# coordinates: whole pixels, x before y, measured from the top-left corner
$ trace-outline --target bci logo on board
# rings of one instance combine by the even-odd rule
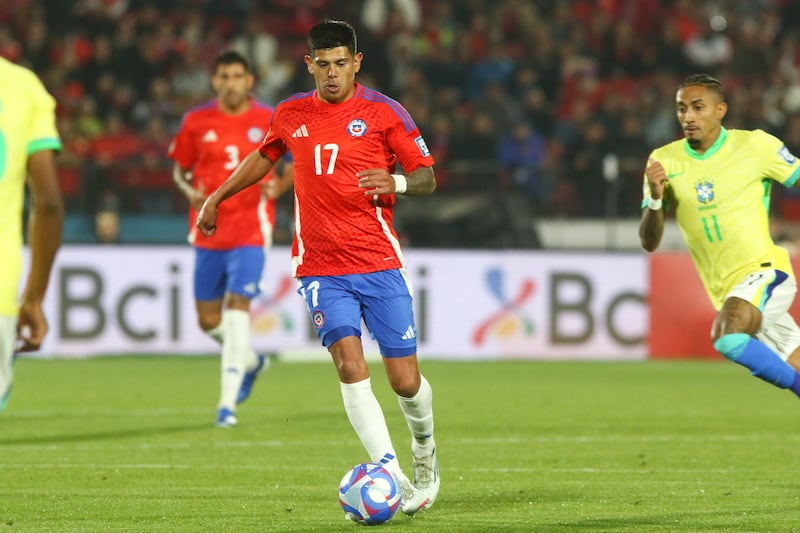
[[[582,260],[545,255],[508,262],[486,253],[455,262],[442,254],[418,254],[409,272],[414,288],[418,341],[424,354],[494,352],[501,345],[526,351],[570,348],[592,352],[598,340],[611,349],[644,346],[647,327],[646,277],[637,261],[607,261],[604,268],[584,268]],[[52,328],[50,343],[64,342],[55,352],[64,351],[67,346],[79,347],[85,353],[163,346],[188,352],[212,346],[196,325],[192,286],[192,255],[171,248],[134,254],[124,250],[99,250],[91,254],[63,253],[56,264],[46,307]],[[296,283],[286,268],[267,269],[268,288],[251,303],[253,334],[260,340],[281,347],[319,348],[319,342],[301,298],[295,292]],[[627,271],[632,268],[638,273],[632,276]]]

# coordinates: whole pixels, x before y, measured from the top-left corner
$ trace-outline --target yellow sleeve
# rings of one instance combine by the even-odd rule
[[[792,154],[782,141],[776,137],[762,130],[754,130],[752,136],[752,142],[756,152],[761,157],[764,170],[764,177],[772,179],[789,187],[794,186],[795,182],[800,178],[800,160]]]
[[[31,122],[28,130],[27,151],[28,155],[38,151],[50,149],[61,150],[62,146],[56,127],[55,111],[56,107],[56,101],[47,91],[35,74],[30,73],[26,82],[26,91],[31,95],[32,105]]]

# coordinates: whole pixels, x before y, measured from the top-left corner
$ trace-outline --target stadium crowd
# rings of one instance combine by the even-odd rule
[[[0,3],[0,55],[34,68],[58,102],[58,125],[66,148],[60,157],[60,177],[70,212],[185,213],[186,205],[172,183],[167,148],[185,110],[212,97],[208,70],[217,52],[232,46],[253,60],[258,79],[255,96],[273,105],[294,92],[314,88],[302,62],[307,28],[322,17],[349,19],[357,28],[365,58],[359,81],[400,101],[415,118],[436,159],[440,195],[506,193],[526,197],[536,215],[570,217],[639,216],[643,168],[650,149],[680,136],[673,103],[675,85],[689,73],[708,72],[720,78],[728,89],[729,112],[725,127],[762,128],[784,139],[796,154],[800,147],[800,2],[785,0],[363,0],[335,4],[329,0],[283,0],[252,2],[244,0],[78,0],[71,2],[10,0]],[[800,219],[800,197],[784,191],[774,200],[781,215]]]

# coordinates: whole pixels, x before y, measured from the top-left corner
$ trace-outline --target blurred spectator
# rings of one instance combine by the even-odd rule
[[[111,208],[103,208],[95,215],[95,232],[98,242],[106,244],[112,244],[119,242],[120,232],[120,221],[119,212]]]
[[[369,50],[359,76],[410,108],[437,159],[441,195],[503,191],[503,187],[532,187],[530,175],[514,180],[498,150],[503,145],[503,157],[510,157],[516,125],[523,120],[538,137],[535,153],[539,154],[538,178],[548,185],[535,194],[544,205],[540,212],[555,216],[604,216],[604,207],[587,199],[592,194],[604,196],[610,185],[602,178],[602,158],[613,150],[619,159],[618,204],[619,214],[636,218],[641,171],[649,150],[678,137],[673,101],[675,84],[688,74],[704,70],[722,79],[729,91],[729,127],[762,128],[783,137],[792,151],[800,154],[800,134],[795,134],[800,112],[800,1],[638,0],[591,1],[453,0],[426,3],[419,0],[357,0],[337,6],[337,15],[359,25],[360,49]],[[117,213],[181,213],[162,171],[168,163],[162,143],[177,130],[181,111],[211,97],[207,67],[220,50],[232,46],[250,56],[258,70],[257,96],[273,104],[296,91],[312,89],[300,57],[306,52],[304,33],[319,17],[331,16],[331,0],[200,1],[154,2],[147,0],[78,0],[74,2],[17,1],[0,3],[0,55],[34,66],[59,103],[57,113],[65,144],[60,175],[68,207],[95,216],[106,197],[117,198]],[[786,213],[800,220],[800,209]]]
[[[184,55],[180,63],[175,70],[171,78],[172,82],[172,91],[176,99],[176,105],[180,108],[190,108],[208,99],[211,95],[210,78],[206,65],[211,63],[201,60],[199,49],[189,48]]]
[[[546,144],[541,135],[537,132],[523,119],[517,119],[513,125],[505,134],[501,136],[498,144],[497,159],[501,166],[505,181],[528,197],[532,205],[539,206],[546,202],[550,192],[550,185],[545,182],[543,174],[546,152]]]
[[[690,66],[699,71],[713,71],[728,64],[733,59],[733,43],[726,33],[727,21],[722,15],[714,15],[708,23],[700,22],[697,26],[697,30],[686,42],[684,46],[684,52],[689,62]]]
[[[612,190],[606,182],[607,177],[603,171],[603,165],[604,159],[609,153],[613,153],[613,147],[609,140],[604,126],[600,121],[592,119],[582,124],[580,146],[571,159],[572,163],[571,170],[575,184],[581,212],[584,216],[595,218],[603,217],[607,214],[606,210]]]

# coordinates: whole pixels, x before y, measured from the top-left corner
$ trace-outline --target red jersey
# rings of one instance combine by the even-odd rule
[[[330,104],[319,100],[316,91],[296,94],[277,105],[268,134],[258,150],[271,160],[276,161],[287,151],[291,151],[295,173],[295,231],[292,248],[293,274],[298,277],[320,275],[341,275],[372,272],[403,267],[401,247],[393,227],[393,209],[396,199],[394,195],[370,196],[358,184],[357,172],[372,168],[384,168],[391,173],[399,163],[406,172],[433,165],[434,161],[415,123],[403,106],[379,92],[356,84],[354,97],[340,104]]]
[[[230,115],[221,111],[216,99],[189,110],[185,115],[179,130],[167,153],[181,168],[192,171],[193,186],[209,194],[219,187],[230,175],[244,157],[258,147],[263,138],[272,115],[272,108],[251,98],[249,110],[237,115]],[[196,214],[194,208],[189,209],[189,242],[200,248],[223,250],[252,245],[269,247],[272,242],[272,231],[275,219],[275,200],[268,200],[257,185],[241,191],[219,206],[219,215],[226,223],[219,226],[213,237],[205,237],[194,225]]]

